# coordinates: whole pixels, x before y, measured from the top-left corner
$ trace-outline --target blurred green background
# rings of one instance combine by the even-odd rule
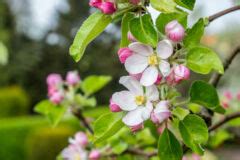
[[[112,93],[121,87],[117,82],[120,76],[127,74],[123,67],[119,62],[116,54],[120,37],[119,24],[110,25],[104,33],[90,44],[81,62],[75,63],[68,53],[69,46],[71,43],[77,30],[87,16],[95,10],[89,8],[88,4],[88,0],[0,0],[0,160],[53,160],[56,155],[66,146],[68,137],[74,134],[79,128],[78,122],[74,119],[64,121],[56,128],[51,128],[46,120],[42,117],[38,116],[33,113],[33,106],[41,100],[46,98],[46,92],[45,77],[50,73],[55,72],[65,75],[67,71],[77,69],[82,77],[93,74],[104,75],[110,75],[114,78],[110,84],[96,95],[99,104],[107,104]],[[207,28],[206,35],[203,39],[203,43],[215,49],[220,55],[224,59],[236,46],[240,45],[240,22],[238,22],[240,15],[239,13],[234,13],[214,22]],[[196,10],[191,15],[189,24],[191,25],[196,21],[198,17],[207,16],[240,2],[239,1],[223,0],[219,4],[219,0],[197,0]],[[240,77],[239,62],[240,58],[238,57],[228,71],[220,83],[219,92],[221,94],[223,90],[229,90],[234,93],[240,92],[240,85],[239,81]],[[234,139],[234,145],[240,148],[240,134],[236,133],[236,139]],[[217,153],[228,152],[220,156],[223,157],[229,154],[227,149],[220,148]],[[180,89],[186,94],[189,83],[185,83]],[[193,75],[191,79],[202,78],[208,80],[208,76]],[[240,157],[239,153],[234,151],[235,157]],[[153,18],[157,16],[154,10],[152,10]],[[8,52],[8,56],[3,55]],[[231,140],[228,144],[233,144]],[[228,150],[235,150],[231,148]]]

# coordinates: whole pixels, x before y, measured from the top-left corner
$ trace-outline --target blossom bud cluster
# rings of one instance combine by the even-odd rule
[[[77,86],[80,82],[81,81],[80,77],[76,71],[69,71],[66,76],[66,80],[64,81],[61,76],[60,74],[53,73],[48,75],[46,80],[48,88],[48,96],[51,102],[53,102],[55,104],[59,104],[64,100],[66,93],[66,91],[64,89],[64,85],[71,86]]]
[[[87,150],[89,143],[89,142],[88,138],[86,134],[82,132],[79,132],[75,134],[74,138],[70,138],[69,141],[69,146],[64,149],[61,154],[61,156],[64,158],[62,159],[71,160],[79,159],[84,160],[99,160],[101,156],[101,154],[99,150],[95,149],[91,150],[92,151]]]
[[[228,108],[231,106],[232,109],[235,105],[231,102],[237,102],[235,101],[239,102],[240,100],[240,92],[237,93],[235,97],[234,97],[233,93],[229,92],[231,91],[226,91],[223,93],[223,97],[221,99],[221,103],[223,107],[227,109]]]
[[[97,9],[101,10],[102,13],[107,14],[113,14],[116,10],[116,6],[114,2],[115,1],[107,0],[106,1],[100,0],[90,0],[89,3],[90,6],[92,7],[99,8]]]
[[[120,112],[125,110],[126,114],[123,118],[123,122],[134,132],[143,128],[144,121],[150,119],[154,124],[159,124],[166,120],[172,115],[170,110],[172,106],[169,99],[161,99],[159,88],[162,84],[173,86],[178,85],[181,81],[190,79],[190,71],[183,62],[178,61],[178,57],[176,52],[175,44],[180,42],[184,39],[185,31],[183,27],[177,20],[173,20],[165,26],[166,39],[160,40],[155,49],[149,45],[138,42],[130,32],[128,32],[128,38],[131,43],[126,47],[119,49],[118,56],[121,63],[124,64],[125,68],[130,75],[121,77],[119,83],[125,86],[127,90],[114,93],[110,100],[110,110],[113,112]]]

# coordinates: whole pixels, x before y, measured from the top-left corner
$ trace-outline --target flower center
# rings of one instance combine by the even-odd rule
[[[136,96],[135,99],[135,103],[138,105],[143,105],[145,102],[146,101],[144,96]]]
[[[81,159],[80,155],[76,153],[74,156],[74,160],[81,160]]]
[[[148,57],[148,64],[151,65],[157,65],[158,63],[158,57],[154,54]]]

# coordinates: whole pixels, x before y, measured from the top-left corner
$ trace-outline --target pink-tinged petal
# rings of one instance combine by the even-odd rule
[[[76,141],[74,141],[76,145],[80,145],[84,147],[85,146],[88,144],[88,139],[87,135],[83,132],[78,132],[77,134],[76,132],[74,139]]]
[[[99,150],[92,150],[89,155],[89,159],[92,160],[99,160],[101,158],[101,154]]]
[[[159,98],[159,93],[157,87],[154,85],[146,87],[146,96],[148,100],[153,101],[157,101]]]
[[[120,48],[118,52],[119,59],[122,64],[125,63],[126,59],[132,55],[133,53],[130,49],[126,47],[127,48]]]
[[[134,42],[136,42],[137,41],[130,31],[129,30],[127,36],[129,41]]]
[[[174,42],[179,42],[183,40],[185,34],[185,30],[181,24],[177,22],[179,21],[176,20],[174,20],[170,22],[166,25],[165,30],[165,32],[168,38]]]
[[[140,81],[141,77],[142,77],[142,73],[138,73],[140,74],[129,74],[130,76],[134,78],[138,81]]]
[[[119,81],[119,83],[123,85],[130,91],[136,95],[143,95],[143,88],[139,82],[140,81],[138,81],[134,78],[130,76],[122,76]]]
[[[155,85],[159,85],[161,82],[163,77],[159,74],[158,75],[156,82],[155,80]]]
[[[112,98],[112,102],[118,105],[122,110],[127,111],[131,111],[137,108],[137,104],[135,102],[135,95],[132,93],[128,91],[120,91],[122,92],[117,92],[113,94]]]
[[[163,40],[158,43],[156,51],[157,51],[158,56],[162,59],[166,59],[170,57],[173,53],[173,47],[170,41],[168,40]]]
[[[232,100],[233,97],[231,92],[230,91],[226,91],[225,90],[224,95],[228,100]]]
[[[164,77],[168,76],[170,74],[171,70],[170,64],[166,61],[165,60],[161,60],[160,65],[159,63],[159,68],[163,76]]]
[[[158,124],[163,122],[164,120],[168,119],[171,115],[171,113],[169,109],[168,110],[169,102],[167,101],[160,101],[157,105],[153,112],[151,114],[151,119],[154,123],[158,123]]]
[[[140,80],[140,83],[145,86],[149,86],[154,84],[156,82],[158,75],[158,71],[157,67],[153,66],[148,67],[145,71],[144,71],[142,76]]]
[[[183,65],[178,65],[174,67],[174,72],[175,82],[178,83],[179,83],[183,80],[188,80],[190,77],[190,70],[186,67]]]
[[[143,44],[139,42],[133,42],[135,43],[131,43],[129,46],[129,47],[134,53],[139,54],[143,56],[149,56],[153,54],[153,48],[150,46]]]
[[[55,87],[63,82],[62,78],[60,74],[52,73],[53,74],[49,74],[47,77],[46,81],[48,86],[51,86],[49,87],[54,86]]]
[[[67,74],[66,78],[66,82],[70,85],[75,85],[79,83],[80,81],[81,80],[79,75],[77,71],[69,71]]]
[[[115,104],[112,100],[111,98],[110,101],[110,107],[109,105],[111,112],[121,112],[122,111],[120,107],[118,106],[120,105]]]
[[[144,128],[144,127],[143,123],[140,123],[140,124],[133,126],[130,127],[131,132],[135,133],[136,132]]]
[[[147,101],[146,106],[145,105],[144,109],[142,113],[142,117],[144,121],[150,118],[151,113],[153,110],[153,104],[149,101]]]
[[[143,113],[145,111],[146,111],[145,107],[140,107],[142,106],[136,108],[136,109],[129,112],[124,116],[122,120],[124,124],[125,122],[125,124],[130,127],[138,125],[144,122]]]
[[[50,98],[50,101],[55,104],[60,104],[64,99],[64,94],[60,91],[54,93],[53,94]]]
[[[108,14],[112,14],[116,11],[116,7],[115,7],[114,3],[110,2],[103,2],[97,7],[103,12],[101,13]]]
[[[169,75],[165,78],[168,85],[173,85],[171,86],[176,85],[174,72],[175,71],[171,70]]]
[[[125,67],[127,71],[131,74],[137,74],[141,73],[147,68],[148,64],[148,58],[140,55],[135,54],[133,55],[128,58],[127,59],[125,63]]]

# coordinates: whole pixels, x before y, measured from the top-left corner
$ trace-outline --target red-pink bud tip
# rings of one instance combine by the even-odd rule
[[[96,150],[92,150],[89,155],[89,159],[92,160],[99,160],[101,156],[101,155],[100,151]]]
[[[185,30],[181,24],[176,20],[174,20],[170,22],[166,25],[165,30],[165,32],[168,38],[174,42],[179,42],[183,40],[185,34]]]
[[[136,132],[144,128],[144,127],[143,123],[140,123],[140,124],[133,126],[130,127],[131,131],[132,132]]]
[[[120,48],[118,52],[119,59],[121,63],[125,63],[126,59],[132,55],[134,53],[127,47],[125,48]]]
[[[103,12],[101,13],[108,14],[113,14],[116,10],[114,3],[110,2],[103,2],[97,7]]]
[[[120,107],[116,104],[113,102],[112,103],[112,99],[110,99],[110,108],[111,112],[121,112],[122,111]]]

